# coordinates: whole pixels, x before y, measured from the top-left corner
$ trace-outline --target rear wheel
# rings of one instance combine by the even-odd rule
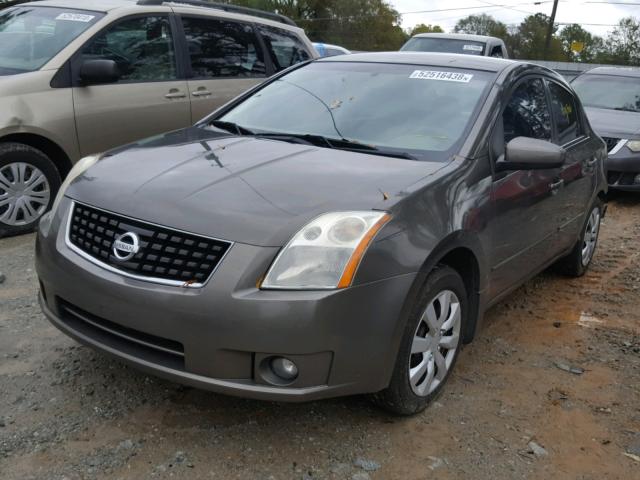
[[[52,161],[42,152],[32,147],[23,144],[13,143],[0,144],[0,237],[15,235],[32,231],[43,214],[50,209],[61,183],[60,175]]]
[[[440,266],[429,275],[415,309],[408,322],[397,359],[391,382],[388,388],[374,395],[374,399],[378,405],[396,414],[409,415],[421,412],[440,393],[452,370],[462,345],[462,334],[468,311],[467,295],[464,284],[459,274],[449,267]]]
[[[603,209],[603,203],[599,198],[592,207],[583,227],[581,235],[578,241],[569,255],[558,262],[558,268],[561,273],[571,276],[578,277],[584,275],[588,269],[594,256],[598,241]]]

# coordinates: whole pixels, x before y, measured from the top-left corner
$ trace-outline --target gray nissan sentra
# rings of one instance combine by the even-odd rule
[[[604,174],[605,143],[595,135],[572,88],[556,73],[532,64],[460,55],[413,53],[380,53],[337,57],[298,65],[266,81],[190,128],[156,137],[80,161],[67,178],[51,212],[40,222],[36,250],[42,310],[56,327],[81,342],[162,377],[217,392],[269,400],[299,401],[370,392],[379,404],[402,415],[418,412],[442,390],[462,346],[476,336],[485,309],[553,263],[571,276],[583,275],[594,256],[607,186]]]

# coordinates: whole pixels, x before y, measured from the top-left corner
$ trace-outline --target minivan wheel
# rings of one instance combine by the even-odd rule
[[[581,232],[581,236],[570,254],[559,261],[557,266],[559,271],[567,276],[579,277],[585,274],[589,267],[594,256],[598,241],[603,209],[603,202],[599,198],[592,207],[586,219]]]
[[[462,279],[456,271],[446,266],[439,266],[428,276],[415,308],[408,321],[397,358],[395,367],[389,387],[374,395],[374,401],[380,406],[393,413],[401,415],[410,415],[422,411],[440,393],[454,366],[462,345],[462,334],[468,313],[467,293]]]
[[[41,151],[27,145],[16,143],[1,143],[0,148],[0,238],[30,232],[34,229],[42,215],[50,209],[61,184],[60,174],[51,160]]]

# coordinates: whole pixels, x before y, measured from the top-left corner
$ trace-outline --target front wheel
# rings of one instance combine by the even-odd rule
[[[601,222],[603,209],[603,204],[602,200],[598,199],[590,210],[584,225],[579,239],[570,254],[559,261],[558,266],[560,272],[569,276],[579,277],[585,274],[591,263],[595,253],[599,236]]]
[[[15,235],[32,231],[43,214],[50,209],[61,183],[60,175],[54,164],[44,153],[27,145],[16,143],[5,143],[0,145],[0,237]]]
[[[428,277],[415,308],[407,324],[398,355],[392,379],[388,388],[374,395],[374,401],[383,408],[399,415],[410,415],[422,411],[441,391],[453,368],[462,345],[462,334],[468,313],[467,293],[462,279],[456,271],[446,266],[439,266]]]

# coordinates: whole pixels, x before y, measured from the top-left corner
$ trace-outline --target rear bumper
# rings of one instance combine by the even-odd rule
[[[60,330],[84,344],[118,358],[144,371],[174,381],[217,392],[264,400],[303,401],[336,396],[379,391],[388,385],[404,325],[404,302],[416,275],[411,274],[337,291],[261,291],[255,287],[256,279],[266,270],[277,249],[235,244],[208,283],[202,289],[187,289],[154,284],[125,277],[97,266],[69,249],[64,242],[65,218],[55,217],[52,223],[39,231],[36,248],[36,266],[42,289],[40,300],[45,315]],[[294,361],[300,370],[297,379],[289,384],[274,384],[267,371],[270,356],[284,356]]]

